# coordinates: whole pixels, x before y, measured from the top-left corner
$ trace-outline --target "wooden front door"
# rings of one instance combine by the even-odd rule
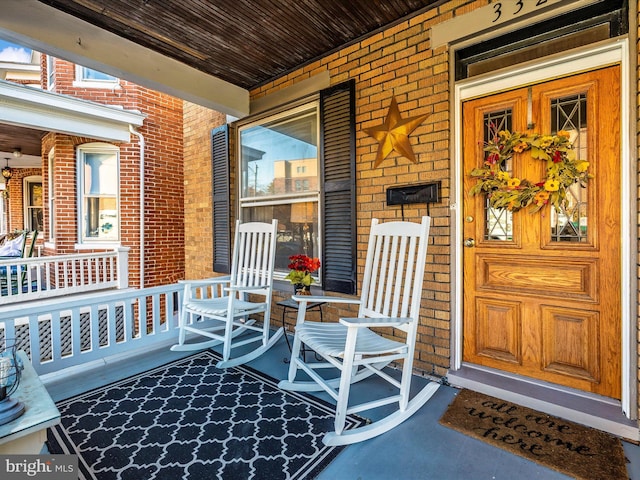
[[[618,65],[465,102],[463,106],[464,156],[464,324],[463,361],[619,399],[621,395],[621,347],[620,130],[620,70]],[[570,202],[566,210],[558,211],[550,205],[535,213],[489,208],[484,195],[468,195],[469,190],[477,181],[467,173],[484,163],[483,145],[497,129],[550,135],[562,130],[568,131],[579,158],[589,161],[590,180],[586,189],[574,184],[569,194]],[[539,182],[546,178],[546,161],[539,160],[524,152],[513,156],[505,165],[513,177]]]

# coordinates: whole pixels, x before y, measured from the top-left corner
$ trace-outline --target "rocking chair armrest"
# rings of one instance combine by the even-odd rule
[[[354,299],[338,297],[330,296],[299,295],[293,295],[291,299],[298,302],[313,303],[334,303],[355,304],[359,304],[361,299]]]
[[[228,287],[224,287],[224,291],[234,291],[238,292],[247,291],[257,290],[269,288],[269,287],[268,283],[264,285],[243,286],[239,285],[232,285]]]
[[[178,280],[178,283],[183,285],[188,284],[192,286],[202,286],[218,284],[229,283],[230,281],[230,276],[226,275],[226,276],[213,277],[205,279],[189,280]]]
[[[411,322],[413,318],[403,317],[392,317],[374,318],[365,317],[361,318],[340,318],[338,322],[348,327],[366,328],[385,327],[396,327]]]

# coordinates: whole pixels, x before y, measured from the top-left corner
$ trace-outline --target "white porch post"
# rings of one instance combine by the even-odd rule
[[[124,289],[129,287],[128,264],[128,255],[130,248],[128,247],[116,247],[117,257],[117,289]]]

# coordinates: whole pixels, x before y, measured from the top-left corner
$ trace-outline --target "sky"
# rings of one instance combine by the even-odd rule
[[[21,63],[30,63],[31,49],[14,44],[1,39],[0,40],[0,61],[12,62]]]

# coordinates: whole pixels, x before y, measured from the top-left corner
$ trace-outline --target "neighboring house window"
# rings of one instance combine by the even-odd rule
[[[79,206],[80,242],[113,242],[119,240],[119,202],[118,198],[119,184],[119,148],[109,144],[96,143],[78,146],[79,178]]]
[[[25,210],[24,214],[25,222],[25,228],[30,231],[36,230],[41,232],[43,229],[43,193],[42,176],[31,176],[23,178],[24,206]]]
[[[288,110],[240,126],[237,141],[239,148],[238,177],[240,177],[238,188],[242,221],[279,219],[278,265],[280,270],[290,254],[307,253],[320,257],[322,262],[321,285],[325,291],[352,294],[356,293],[355,125],[355,82],[351,80],[320,91],[319,100],[292,107]],[[213,217],[214,231],[213,267],[215,272],[229,272],[231,240],[230,217],[235,214],[231,206],[229,152],[229,129],[226,125],[211,131],[213,186]],[[267,141],[253,145],[249,138],[251,133],[296,147],[295,154]],[[296,180],[302,180],[301,191],[296,191]],[[306,171],[298,171],[297,166],[307,167]],[[299,178],[303,172],[306,179]],[[317,158],[312,158],[315,149]]]
[[[278,219],[278,238],[276,248],[276,270],[286,276],[290,255],[303,254],[313,257],[320,257],[322,239],[319,230],[319,150],[318,146],[319,130],[319,109],[317,100],[285,112],[267,117],[239,127],[240,216],[241,221],[259,221],[268,222],[274,218]],[[303,188],[303,183],[309,187]]]
[[[54,165],[55,153],[53,149],[51,149],[48,155],[48,215],[49,237],[49,241],[53,242],[55,238],[55,196],[56,192],[54,178]]]
[[[55,63],[54,61],[54,57],[47,55],[46,63],[47,71],[47,88],[48,90],[52,90],[54,86],[54,82],[55,74],[54,67]]]
[[[5,188],[6,190],[6,186],[3,182],[0,186],[0,234],[8,233],[7,216],[6,214],[7,210],[6,193]]]
[[[94,88],[114,88],[119,85],[119,81],[116,77],[80,65],[76,65],[76,78],[74,82],[74,86]]]

